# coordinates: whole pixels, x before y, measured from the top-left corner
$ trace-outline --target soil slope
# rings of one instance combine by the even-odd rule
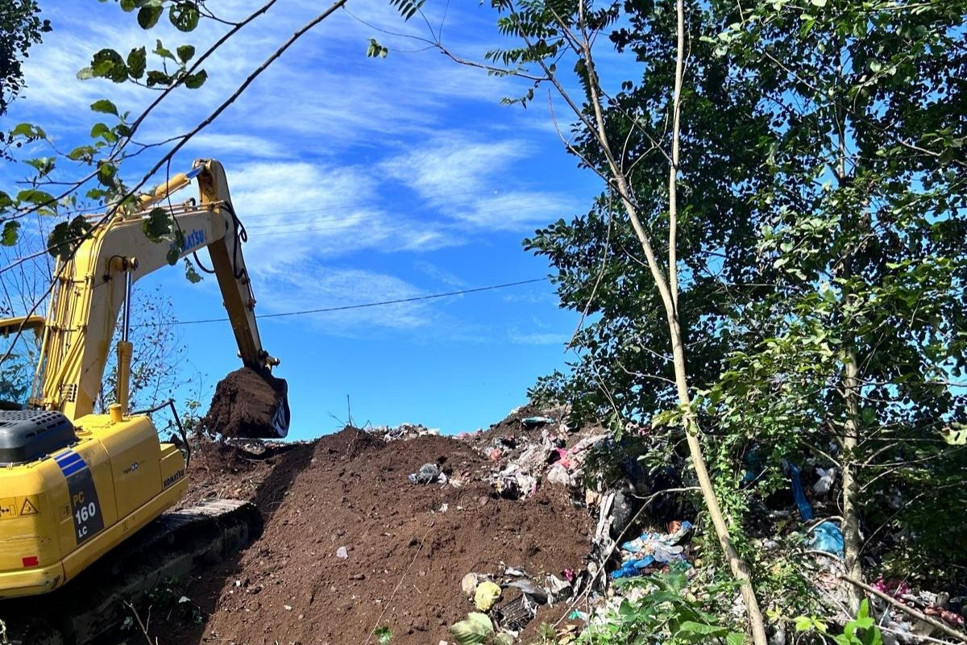
[[[474,608],[461,591],[461,578],[471,572],[498,577],[505,567],[521,568],[534,577],[582,568],[590,545],[591,522],[585,509],[573,503],[565,486],[542,484],[531,498],[515,500],[501,498],[485,480],[494,465],[475,445],[481,442],[433,435],[388,442],[376,435],[349,428],[307,444],[269,445],[263,454],[254,456],[210,442],[196,449],[191,467],[193,487],[186,503],[212,497],[252,499],[266,518],[263,535],[236,559],[215,565],[181,586],[186,597],[164,623],[156,619],[151,633],[163,644],[200,643],[357,645],[377,642],[377,631],[388,627],[393,645],[434,645],[448,639],[447,628]],[[432,462],[448,477],[448,483],[413,484],[407,476]],[[525,633],[534,633],[539,623],[556,621],[566,610],[566,604],[541,608]],[[486,436],[512,429],[516,423],[507,420],[504,427],[495,426]],[[504,599],[513,599],[514,589]]]

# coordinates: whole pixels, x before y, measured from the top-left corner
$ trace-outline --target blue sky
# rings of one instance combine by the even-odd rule
[[[601,184],[565,153],[547,100],[539,98],[527,108],[500,106],[501,97],[520,94],[527,86],[459,66],[415,40],[388,33],[426,34],[419,18],[404,26],[385,0],[350,0],[347,7],[300,40],[210,127],[194,138],[174,160],[172,172],[188,169],[194,157],[214,157],[225,165],[236,209],[250,236],[245,251],[262,315],[336,307],[422,296],[545,277],[547,263],[522,251],[521,240],[540,226],[585,210]],[[289,381],[293,420],[291,437],[304,438],[335,430],[348,419],[347,396],[355,423],[394,424],[409,420],[454,433],[491,424],[522,402],[536,378],[564,365],[564,344],[578,323],[576,314],[561,311],[547,281],[462,296],[319,314],[263,319],[260,327],[265,348],[283,360],[276,373]],[[81,143],[97,116],[87,106],[104,96],[135,116],[153,95],[146,90],[74,78],[96,49],[110,45],[122,51],[161,38],[168,47],[190,41],[200,50],[226,28],[209,24],[187,37],[166,25],[147,34],[112,2],[49,0],[41,5],[54,28],[26,63],[27,88],[5,119],[4,128],[26,120],[43,126],[63,151]],[[321,9],[316,1],[280,0],[267,15],[235,37],[205,65],[210,78],[202,90],[177,92],[145,124],[142,141],[158,141],[185,132],[217,106],[279,44]],[[497,44],[492,11],[475,3],[427,6],[428,23],[443,30],[446,45],[473,59]],[[209,385],[239,365],[228,323],[183,324],[178,331],[189,352],[186,373],[203,372]],[[140,292],[159,284],[175,303],[175,315],[182,322],[222,317],[221,301],[213,278],[193,286],[174,268],[138,282]],[[238,20],[261,3],[231,0],[210,3],[221,16]],[[122,171],[134,183],[157,157],[149,153]],[[385,61],[365,57],[368,39],[374,36],[391,50]],[[28,172],[7,166],[0,173],[4,187]]]

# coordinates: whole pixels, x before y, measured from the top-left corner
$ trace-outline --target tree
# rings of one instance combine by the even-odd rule
[[[4,115],[10,102],[18,95],[23,86],[22,59],[26,57],[31,46],[42,42],[42,34],[51,31],[50,20],[41,19],[39,6],[35,0],[9,0],[0,6],[0,116]]]
[[[785,413],[793,420],[798,441],[783,441],[786,448],[815,446],[823,433],[839,442],[838,452],[825,456],[842,471],[846,566],[852,578],[863,579],[861,523],[871,522],[888,489],[904,479],[946,488],[956,497],[947,462],[952,455],[939,430],[964,417],[966,400],[955,384],[965,373],[964,216],[967,197],[961,148],[967,135],[963,118],[964,88],[952,80],[967,72],[964,28],[967,3],[927,2],[905,8],[889,2],[854,3],[817,1],[806,11],[785,2],[758,4],[715,38],[722,54],[734,56],[738,69],[764,91],[759,110],[771,119],[768,162],[774,180],[754,198],[769,205],[760,227],[761,279],[775,285],[769,294],[736,315],[732,331],[744,349],[733,356],[741,372],[728,374],[729,391],[745,390],[728,411],[755,432]],[[769,382],[771,410],[738,409],[763,392]],[[963,536],[963,522],[946,526]],[[859,607],[859,592],[853,593],[852,605]]]
[[[685,79],[686,47],[692,48],[684,1],[607,3],[601,8],[583,0],[533,1],[495,0],[500,34],[515,40],[513,47],[488,52],[486,66],[492,73],[522,77],[534,85],[519,102],[526,104],[533,99],[535,87],[548,84],[569,110],[578,144],[569,146],[608,186],[596,211],[570,228],[562,222],[528,245],[550,254],[564,269],[558,280],[566,303],[605,314],[618,308],[623,318],[616,325],[605,319],[598,339],[590,332],[592,352],[649,353],[659,362],[649,361],[658,374],[642,374],[617,363],[608,374],[624,371],[627,376],[618,395],[610,382],[596,376],[602,366],[587,363],[618,413],[647,411],[651,400],[673,406],[677,431],[683,436],[718,543],[743,596],[754,643],[766,645],[764,623],[747,566],[735,548],[706,465],[702,428],[692,406],[691,375],[683,314],[703,315],[684,304],[681,282],[687,291],[693,287],[692,267],[706,263],[717,235],[722,245],[733,231],[727,226],[692,237],[693,247],[680,244],[688,232],[707,223],[692,217],[692,203],[678,197],[680,188],[687,188],[682,175],[682,148],[692,145],[682,121],[682,103],[699,92],[691,74]],[[644,78],[640,95],[623,99],[610,96],[597,71],[599,44],[607,33],[618,42],[624,37],[615,25],[630,21],[655,36],[637,55]],[[610,270],[611,252],[623,252],[637,267],[625,274],[623,265]],[[739,215],[744,208],[735,201],[716,213],[719,224]],[[647,376],[656,376],[669,386],[657,397],[647,394]],[[559,230],[582,239],[577,248],[553,240]],[[689,16],[705,14],[700,8],[690,7]],[[566,65],[573,66],[572,78],[562,72]],[[599,300],[597,294],[602,287],[609,297]],[[456,59],[437,38],[436,45]],[[635,83],[628,81],[622,87],[627,91]],[[642,342],[662,342],[656,348]],[[698,248],[702,252],[678,254]]]
[[[926,529],[925,515],[937,517],[963,505],[963,450],[949,443],[964,414],[964,162],[963,85],[953,81],[965,75],[965,3],[929,2],[906,8],[889,2],[859,3],[815,1],[808,10],[789,2],[690,4],[688,10],[688,80],[681,96],[683,153],[676,166],[683,188],[679,250],[684,276],[679,314],[689,353],[688,373],[702,391],[691,411],[716,426],[711,444],[717,485],[741,520],[743,497],[787,485],[778,466],[783,459],[817,458],[843,473],[842,501],[848,571],[855,580],[863,577],[861,524],[869,537],[897,527],[920,536],[916,545],[890,544],[889,560],[919,564],[918,575],[944,575],[938,562],[962,562],[963,555],[940,547],[963,542],[967,527],[961,520]],[[589,214],[542,229],[527,245],[553,261],[563,304],[593,317],[574,340],[583,353],[572,374],[541,383],[543,391],[590,395],[594,409],[612,405],[626,418],[647,419],[673,402],[669,355],[658,350],[669,338],[655,311],[660,300],[642,288],[646,262],[633,253],[631,228],[613,220],[615,182]],[[664,194],[643,152],[668,145],[668,90],[648,80],[660,69],[668,77],[671,3],[625,3],[610,40],[620,49],[631,49],[648,68],[641,82],[630,74],[602,111],[606,132],[620,145],[640,212],[653,214],[645,228],[660,231],[667,216],[654,196]],[[885,511],[895,492],[914,485],[942,491],[931,513],[911,507]],[[773,467],[752,489],[740,490],[742,457],[756,444]],[[595,133],[581,133],[575,148],[584,163],[604,175],[610,163]],[[561,8],[539,5],[555,15]]]

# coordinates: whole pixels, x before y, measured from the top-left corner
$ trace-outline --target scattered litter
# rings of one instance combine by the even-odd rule
[[[540,605],[547,604],[549,599],[548,593],[546,589],[539,587],[529,580],[525,579],[509,583],[506,587],[511,587],[519,589],[530,600]]]
[[[436,482],[443,483],[447,483],[446,475],[442,473],[438,465],[434,463],[427,463],[421,466],[417,473],[413,473],[408,476],[410,482],[416,484],[428,484]]]
[[[348,549],[344,546],[340,546],[336,552],[336,557],[342,559],[348,559]]]
[[[638,576],[676,561],[685,561],[684,545],[694,528],[690,521],[672,522],[669,528],[669,533],[644,532],[636,539],[621,545],[623,559],[621,567],[610,574],[614,579]]]
[[[496,645],[510,645],[514,642],[514,638],[505,632],[495,634],[495,629],[492,621],[486,614],[473,612],[469,614],[466,619],[451,626],[449,630],[459,645],[474,645],[488,643]]]
[[[570,487],[575,491],[582,489],[584,471],[583,464],[591,448],[606,438],[604,434],[586,437],[570,448],[565,448],[565,438],[553,432],[551,428],[544,428],[538,437],[504,435],[490,440],[486,445],[479,447],[497,465],[490,477],[491,486],[505,499],[520,499],[529,497],[536,492],[542,477],[551,483]],[[550,419],[550,417],[532,417],[536,419]]]
[[[572,587],[571,583],[560,579],[553,575],[548,575],[545,581],[545,588],[553,602],[563,600],[571,596],[572,592]]]
[[[783,461],[786,473],[790,476],[794,500],[798,507],[801,519],[804,521],[809,521],[813,519],[813,509],[806,497],[801,478],[801,472],[799,467],[789,461]]]
[[[812,487],[813,492],[818,496],[822,497],[828,494],[834,484],[836,475],[836,469],[832,467],[825,469],[817,467],[815,471],[819,479]]]
[[[473,598],[479,581],[477,575],[474,573],[468,573],[463,578],[461,582],[461,588],[468,599]]]
[[[521,631],[537,614],[537,603],[527,594],[525,593],[514,599],[497,609],[496,613],[501,624],[508,630],[515,632]]]
[[[521,421],[522,426],[527,429],[539,427],[544,425],[557,423],[553,418],[543,416],[524,417]]]
[[[440,430],[428,428],[420,424],[403,423],[398,426],[393,427],[389,426],[378,426],[367,428],[366,432],[381,438],[386,442],[404,440],[405,441],[424,436],[440,436]]]
[[[477,585],[474,597],[475,606],[478,610],[486,612],[491,609],[501,596],[502,592],[500,586],[493,582],[489,581],[485,581]]]
[[[886,581],[881,578],[871,585],[879,591],[895,598],[898,597],[910,594],[912,590],[906,582],[901,580],[894,580]]]
[[[844,539],[843,534],[839,526],[830,521],[824,521],[812,529],[813,536],[809,541],[809,545],[812,549],[834,555],[840,558],[844,556]]]

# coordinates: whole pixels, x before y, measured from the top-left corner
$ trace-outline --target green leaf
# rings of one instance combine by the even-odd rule
[[[113,186],[117,170],[113,164],[107,163],[103,163],[98,167],[97,180],[103,185],[109,187]]]
[[[197,5],[193,2],[181,2],[169,8],[169,20],[179,31],[186,32],[191,32],[196,28],[199,22],[200,16]]]
[[[728,633],[728,629],[724,627],[712,625],[686,620],[681,623],[677,632],[673,637],[693,642],[706,642],[710,639],[723,637]]]
[[[5,210],[13,205],[14,203],[13,199],[9,195],[9,194],[1,190],[0,191],[0,210]]]
[[[126,12],[130,12],[137,8],[140,4],[139,0],[120,0],[120,6],[122,10]]]
[[[93,55],[91,67],[93,76],[101,78],[106,78],[116,83],[124,82],[128,77],[128,71],[124,60],[118,52],[112,49],[102,49]]]
[[[95,112],[114,114],[115,116],[119,116],[118,110],[114,103],[106,99],[100,99],[91,104],[91,110]]]
[[[959,446],[967,445],[967,427],[960,426],[959,424],[952,424],[952,427],[948,428],[942,435],[944,440],[948,445]]]
[[[31,141],[46,138],[46,132],[41,128],[29,123],[19,123],[10,133],[11,137],[21,136]]]
[[[137,20],[142,29],[148,30],[154,27],[157,23],[163,11],[163,7],[159,5],[155,5],[146,5],[139,10]]]
[[[85,238],[87,233],[91,230],[92,226],[81,214],[69,222],[62,222],[56,225],[49,235],[47,247],[49,253],[53,256],[65,260],[69,259],[77,247]]]
[[[67,156],[70,159],[74,161],[83,161],[88,162],[92,161],[95,150],[93,146],[83,145],[85,146],[80,146],[70,151]]]
[[[390,4],[397,9],[400,14],[405,20],[409,20],[424,4],[424,0],[390,0]]]
[[[152,70],[147,73],[146,84],[150,87],[158,85],[169,85],[171,81],[171,76],[166,73],[159,70]]]
[[[183,81],[185,86],[190,89],[196,89],[202,86],[207,79],[207,71],[201,70],[198,72],[185,76]]]
[[[37,189],[32,188],[20,191],[17,196],[17,201],[29,203],[39,206],[49,206],[54,204],[56,200],[51,194]]]
[[[19,230],[21,226],[18,221],[8,221],[4,223],[2,234],[2,239],[0,239],[0,244],[8,247],[16,245],[19,235]]]
[[[726,637],[726,641],[727,645],[744,645],[746,640],[744,634],[736,632],[730,632]]]
[[[146,48],[143,46],[131,50],[127,58],[127,65],[129,69],[130,78],[139,79],[143,77],[146,67]]]
[[[82,68],[76,73],[76,77],[80,80],[88,80],[94,78],[93,68],[89,67]]]
[[[494,632],[493,624],[489,617],[485,614],[475,612],[468,614],[468,618],[451,626],[449,630],[459,645],[475,645],[484,643]]]
[[[797,616],[794,621],[795,628],[797,632],[801,632],[808,631],[813,627],[813,621],[809,617],[803,616]]]
[[[168,213],[164,208],[158,207],[152,209],[146,218],[142,220],[142,230],[146,237],[153,242],[159,242],[163,237],[171,232],[171,219]]]
[[[26,164],[36,169],[40,176],[45,176],[52,172],[55,166],[55,157],[39,157],[25,160]]]
[[[392,634],[391,629],[387,626],[382,626],[377,628],[374,633],[377,638],[377,642],[383,645],[390,643],[392,639]]]
[[[162,58],[166,59],[175,60],[175,58],[171,51],[164,47],[162,42],[159,38],[156,41],[156,47],[152,52]]]
[[[371,38],[366,53],[367,57],[376,58],[386,58],[389,50],[374,39]]]
[[[110,128],[105,124],[100,122],[93,125],[89,135],[93,138],[102,137],[106,133],[110,133]]]
[[[190,283],[195,284],[202,281],[202,277],[195,269],[191,261],[187,258],[184,259],[185,267],[185,277]],[[380,642],[390,642],[388,640]]]
[[[183,46],[178,46],[176,50],[177,56],[182,63],[186,63],[190,61],[193,57],[195,53],[195,47],[191,45],[181,45]]]

